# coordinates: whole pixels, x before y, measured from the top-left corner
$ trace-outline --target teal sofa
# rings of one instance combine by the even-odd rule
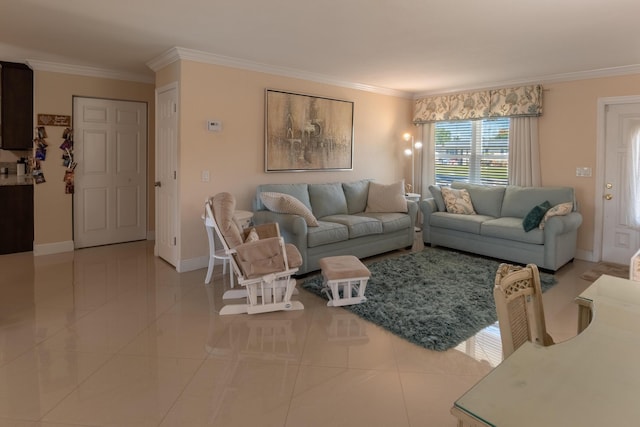
[[[476,213],[471,215],[450,213],[442,206],[442,199],[437,200],[440,187],[430,186],[433,197],[424,199],[419,203],[423,218],[423,239],[425,243],[434,246],[441,246],[521,264],[532,263],[543,269],[555,271],[575,257],[577,235],[577,231],[582,222],[582,216],[576,209],[574,190],[569,187],[530,187],[508,186],[487,186],[453,182],[451,189],[467,189]],[[542,230],[536,226],[533,230],[526,232],[523,227],[523,220],[533,208],[547,201],[551,206],[571,202],[572,210],[566,214],[548,218]]]
[[[253,203],[253,221],[256,225],[273,222],[278,222],[281,234],[287,243],[295,244],[302,256],[303,262],[298,271],[299,275],[320,269],[319,260],[325,257],[343,255],[353,255],[359,258],[364,258],[398,249],[411,247],[414,242],[415,233],[414,229],[418,211],[418,203],[411,201],[406,201],[407,212],[367,212],[370,179],[355,182],[316,184],[264,184],[258,186]],[[260,197],[263,192],[283,193],[294,197],[307,207],[317,219],[318,226],[309,226],[302,216],[290,213],[279,213],[268,210]]]

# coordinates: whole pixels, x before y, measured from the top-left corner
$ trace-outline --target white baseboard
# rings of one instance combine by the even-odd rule
[[[596,262],[599,260],[596,260],[593,251],[577,250],[576,251],[575,258],[578,259],[591,262]]]
[[[179,261],[177,267],[176,265],[176,269],[179,273],[186,272],[196,270],[208,267],[209,256],[205,256],[201,257],[183,260]]]
[[[34,249],[33,250],[34,256],[46,255],[67,252],[74,251],[74,241],[63,241],[65,242],[60,242],[45,244],[34,245]]]

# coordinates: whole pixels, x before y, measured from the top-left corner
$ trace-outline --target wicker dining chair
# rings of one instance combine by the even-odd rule
[[[500,264],[496,274],[494,290],[494,296],[498,318],[504,359],[510,355],[526,341],[530,341],[539,345],[546,346],[554,344],[552,337],[546,331],[542,299],[542,294],[538,269],[535,264],[529,264],[525,267],[515,266],[508,264]]]

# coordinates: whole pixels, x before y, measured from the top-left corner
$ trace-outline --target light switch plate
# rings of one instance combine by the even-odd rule
[[[576,170],[576,176],[579,177],[591,177],[592,175],[592,169],[589,167],[577,167]]]

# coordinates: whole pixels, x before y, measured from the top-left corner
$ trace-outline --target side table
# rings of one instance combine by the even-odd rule
[[[421,198],[421,194],[417,193],[405,193],[405,198],[410,201],[419,202]],[[421,227],[415,226],[414,231],[418,232],[421,231]],[[420,217],[420,210],[418,210],[417,220],[421,225],[421,221],[419,221]]]

